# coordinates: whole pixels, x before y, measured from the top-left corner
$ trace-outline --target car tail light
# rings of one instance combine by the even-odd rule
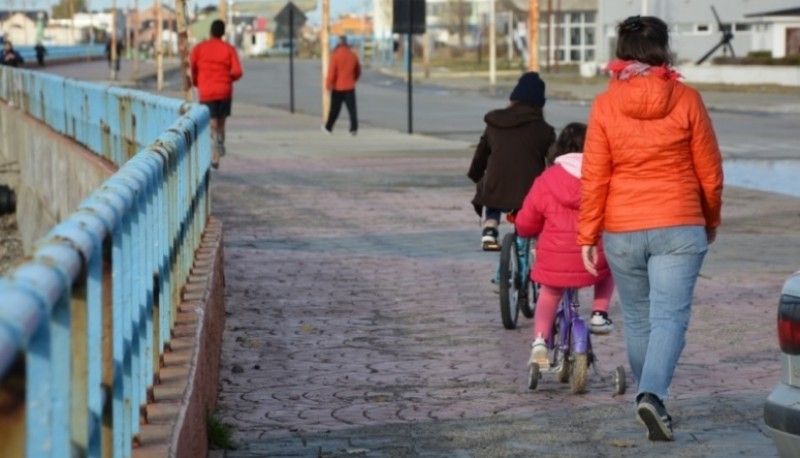
[[[783,294],[780,300],[778,318],[778,335],[780,347],[784,353],[792,355],[800,355],[800,297],[792,295]]]

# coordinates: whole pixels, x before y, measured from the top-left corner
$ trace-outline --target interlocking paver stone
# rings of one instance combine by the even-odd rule
[[[234,427],[239,449],[225,452],[226,457],[282,456],[429,456],[433,457],[570,456],[776,456],[761,419],[763,401],[779,377],[779,357],[775,336],[775,306],[783,279],[796,266],[799,237],[796,232],[797,216],[785,213],[797,200],[740,189],[726,189],[725,225],[710,253],[696,292],[696,301],[686,348],[675,376],[668,405],[676,421],[676,443],[650,444],[633,416],[633,385],[624,396],[615,395],[611,375],[617,365],[627,366],[619,304],[615,300],[610,314],[618,325],[612,336],[594,338],[599,373],[591,375],[587,394],[572,396],[568,386],[546,376],[535,393],[526,389],[526,366],[533,321],[521,318],[518,330],[508,331],[501,327],[496,289],[491,283],[498,256],[478,250],[479,225],[469,203],[473,190],[464,175],[471,156],[470,146],[368,128],[356,138],[337,136],[319,139],[317,119],[243,106],[244,115],[229,120],[229,154],[212,177],[214,213],[225,223],[227,326],[223,345],[219,416]]]

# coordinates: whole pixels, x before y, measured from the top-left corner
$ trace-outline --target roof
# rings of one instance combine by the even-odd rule
[[[263,16],[271,18],[275,16],[287,4],[286,0],[266,0],[252,1],[244,0],[233,2],[233,8],[234,12],[245,13],[252,13],[259,16]],[[314,11],[317,7],[317,0],[293,0],[293,2],[298,9],[304,13]]]
[[[38,15],[41,13],[44,20],[47,21],[49,15],[48,11],[44,10],[33,10],[23,11],[11,10],[13,11],[5,10],[0,10],[0,22],[4,22],[11,16],[15,14],[20,13],[26,15],[31,21],[35,21],[38,19]]]
[[[800,8],[788,8],[790,9],[785,9],[759,13],[746,14],[745,17],[755,17],[774,16],[800,16]]]

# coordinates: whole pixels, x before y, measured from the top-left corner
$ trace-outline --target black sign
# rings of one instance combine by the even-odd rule
[[[284,6],[279,13],[277,13],[273,20],[280,26],[288,27],[290,25],[290,21],[294,21],[293,27],[297,29],[301,28],[305,23],[307,19],[305,15],[293,2],[290,2]]]
[[[424,34],[426,27],[426,5],[425,0],[393,0],[393,25],[392,32],[400,34]]]

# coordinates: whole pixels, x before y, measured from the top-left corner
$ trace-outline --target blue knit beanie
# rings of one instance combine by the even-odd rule
[[[516,86],[511,93],[509,100],[514,101],[523,101],[539,107],[543,107],[546,101],[545,96],[545,84],[537,72],[527,72],[520,77]]]

